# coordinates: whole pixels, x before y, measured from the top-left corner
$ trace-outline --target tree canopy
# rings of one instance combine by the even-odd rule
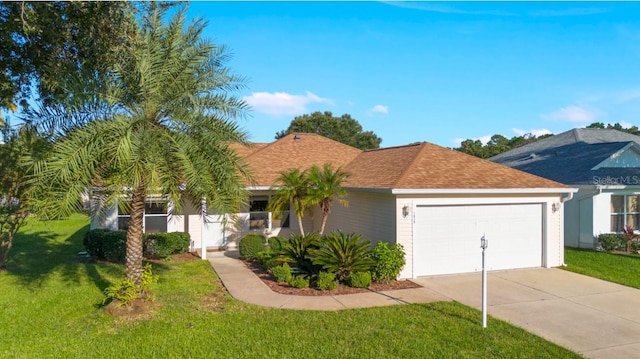
[[[14,111],[18,104],[26,108],[34,94],[42,100],[48,101],[67,94],[57,84],[61,74],[74,74],[95,75],[98,69],[105,68],[119,60],[119,53],[127,47],[135,26],[133,21],[134,5],[128,2],[51,1],[39,2],[0,2],[0,64],[4,71],[0,73],[0,107]]]
[[[247,134],[240,130],[234,120],[245,113],[246,104],[232,93],[244,86],[243,78],[232,73],[226,66],[228,59],[225,48],[201,38],[206,22],[196,19],[187,26],[185,9],[180,10],[165,24],[165,10],[156,6],[150,13],[138,18],[130,49],[120,52],[121,60],[109,70],[109,76],[66,81],[62,83],[69,94],[60,105],[48,105],[35,118],[43,133],[51,134],[52,147],[45,157],[32,162],[36,174],[35,193],[52,215],[65,215],[78,209],[78,198],[88,188],[98,187],[102,203],[116,203],[130,212],[126,248],[126,276],[137,285],[141,284],[143,218],[145,203],[150,197],[171,200],[173,211],[180,212],[182,200],[191,200],[200,213],[208,209],[223,213],[237,213],[248,198],[242,181],[250,179],[244,163],[235,151],[228,146],[232,143],[247,143]]]
[[[274,138],[279,139],[289,134],[298,132],[311,133],[315,133],[334,140],[363,150],[379,148],[382,139],[371,131],[364,131],[362,127],[358,121],[352,118],[349,114],[345,114],[339,117],[335,117],[329,110],[324,112],[316,112],[295,117],[292,121],[287,129],[277,133]]]

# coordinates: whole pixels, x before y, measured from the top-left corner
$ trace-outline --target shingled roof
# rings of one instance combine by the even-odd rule
[[[258,144],[249,148],[238,146],[238,153],[243,156],[250,167],[254,177],[252,186],[267,187],[275,185],[280,172],[294,168],[307,169],[313,165],[322,165],[330,163],[337,167],[341,167],[351,175],[343,186],[349,188],[396,189],[504,189],[527,188],[566,188],[562,184],[459,152],[426,142],[403,146],[363,151],[316,134],[296,133],[286,136],[270,144]]]
[[[635,146],[640,145],[640,137],[627,133],[611,129],[600,129],[580,128],[567,131],[503,153],[488,159],[491,161],[566,184],[573,185],[594,185],[594,178],[614,177],[615,178],[640,175],[640,169],[636,167],[620,168],[606,168],[592,169],[600,163],[631,144]]]
[[[270,144],[261,146],[248,154],[245,159],[253,174],[254,178],[253,186],[273,186],[279,176],[280,172],[288,170],[292,168],[307,169],[314,165],[321,166],[329,162],[336,167],[342,167],[346,165],[362,152],[361,150],[316,134],[302,133],[294,133],[286,136]]]
[[[391,189],[504,189],[527,188],[566,188],[566,186],[556,182],[516,170],[433,144],[425,142],[411,145],[364,151],[344,168],[351,175],[344,185],[346,187]]]

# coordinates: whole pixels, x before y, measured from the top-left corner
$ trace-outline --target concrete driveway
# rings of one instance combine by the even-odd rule
[[[640,290],[627,287],[558,269],[539,268],[523,270],[488,272],[488,314],[492,316],[509,322],[590,358],[640,358]],[[481,273],[459,275],[424,277],[414,281],[451,299],[476,308],[481,309]]]

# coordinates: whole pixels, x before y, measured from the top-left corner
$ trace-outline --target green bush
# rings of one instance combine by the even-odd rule
[[[239,252],[241,257],[249,260],[256,259],[259,252],[265,251],[266,247],[265,241],[266,243],[265,237],[261,234],[248,234],[241,239],[239,243]]]
[[[269,248],[275,253],[281,253],[285,244],[287,243],[287,239],[283,237],[277,236],[275,237],[270,237],[268,240]]]
[[[282,245],[282,256],[289,262],[295,265],[294,271],[297,273],[302,273],[308,275],[312,275],[319,272],[320,267],[313,264],[309,256],[310,252],[318,248],[319,235],[312,233],[306,236],[292,235],[290,239]]]
[[[626,250],[626,238],[624,235],[613,233],[606,233],[598,235],[598,242],[602,248],[606,251],[618,250],[618,249],[622,250]]]
[[[105,229],[93,229],[85,234],[83,241],[84,246],[86,250],[93,258],[119,263],[123,263],[126,255],[126,231],[116,231]]]
[[[297,275],[299,276],[291,276],[287,282],[291,287],[298,288],[308,288],[310,283],[308,278],[306,276],[302,275]]]
[[[340,231],[337,231],[323,237],[319,244],[317,249],[310,249],[309,254],[313,264],[318,265],[330,272],[335,273],[339,281],[345,280],[350,273],[367,271],[375,265],[375,261],[371,257],[371,250],[369,247],[369,241],[363,241],[361,235],[353,234],[346,234]]]
[[[292,277],[291,270],[290,266],[286,263],[285,263],[280,266],[272,267],[271,272],[274,276],[275,277],[277,282],[280,283],[289,282],[289,281]]]
[[[338,283],[338,282],[334,273],[326,272],[323,271],[318,274],[317,283],[317,285],[318,289],[323,290],[332,290],[336,288]]]
[[[350,287],[359,288],[368,288],[371,284],[372,280],[370,272],[352,272],[347,278],[347,283]]]
[[[371,271],[371,276],[374,281],[386,281],[395,280],[406,263],[404,247],[397,243],[390,247],[389,247],[387,242],[378,242],[373,250],[372,257],[376,262]]]
[[[188,252],[191,239],[189,234],[184,232],[171,232],[169,233],[153,233],[145,234],[144,241],[144,251],[145,255],[165,257],[172,254],[184,253]]]
[[[106,296],[102,304],[116,300],[119,307],[131,304],[132,301],[136,299],[143,299],[149,301],[153,300],[153,296],[151,293],[152,285],[158,281],[157,275],[153,274],[151,265],[148,262],[143,268],[141,284],[138,288],[131,279],[126,278],[106,288],[104,292]]]

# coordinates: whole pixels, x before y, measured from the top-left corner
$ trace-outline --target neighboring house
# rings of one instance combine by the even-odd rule
[[[222,224],[222,217],[231,218],[229,214],[211,215],[209,223],[203,223],[198,214],[185,207],[184,214],[167,217],[166,212],[158,213],[150,204],[145,223],[166,224],[166,231],[183,230],[191,234],[194,248],[201,249],[203,238],[206,248],[220,248],[249,232],[257,231],[270,235],[288,235],[297,231],[296,217],[287,213],[279,220],[265,210],[279,172],[295,167],[301,169],[330,162],[336,167],[340,166],[351,175],[343,186],[347,189],[348,208],[336,203],[328,220],[326,231],[337,230],[358,233],[373,243],[380,241],[403,244],[407,255],[407,264],[399,277],[406,278],[429,275],[471,272],[481,269],[480,238],[484,235],[489,241],[487,265],[489,269],[502,269],[561,266],[564,260],[563,249],[562,211],[557,210],[562,200],[575,191],[565,185],[432,144],[426,143],[363,151],[314,134],[289,134],[273,143],[236,148],[252,169],[255,182],[248,186],[251,193],[250,204],[242,213],[232,215],[237,219],[234,226]],[[304,218],[306,231],[319,230],[321,218],[318,207]],[[118,217],[126,219],[126,214],[116,214],[96,227],[117,228]]]
[[[593,248],[597,247],[597,236],[602,233],[622,232],[627,224],[635,230],[640,230],[640,137],[611,129],[593,129],[581,128],[571,130],[512,150],[490,158],[491,161],[559,182],[580,189],[573,198],[564,204],[564,215],[565,219],[564,232],[566,246]]]

